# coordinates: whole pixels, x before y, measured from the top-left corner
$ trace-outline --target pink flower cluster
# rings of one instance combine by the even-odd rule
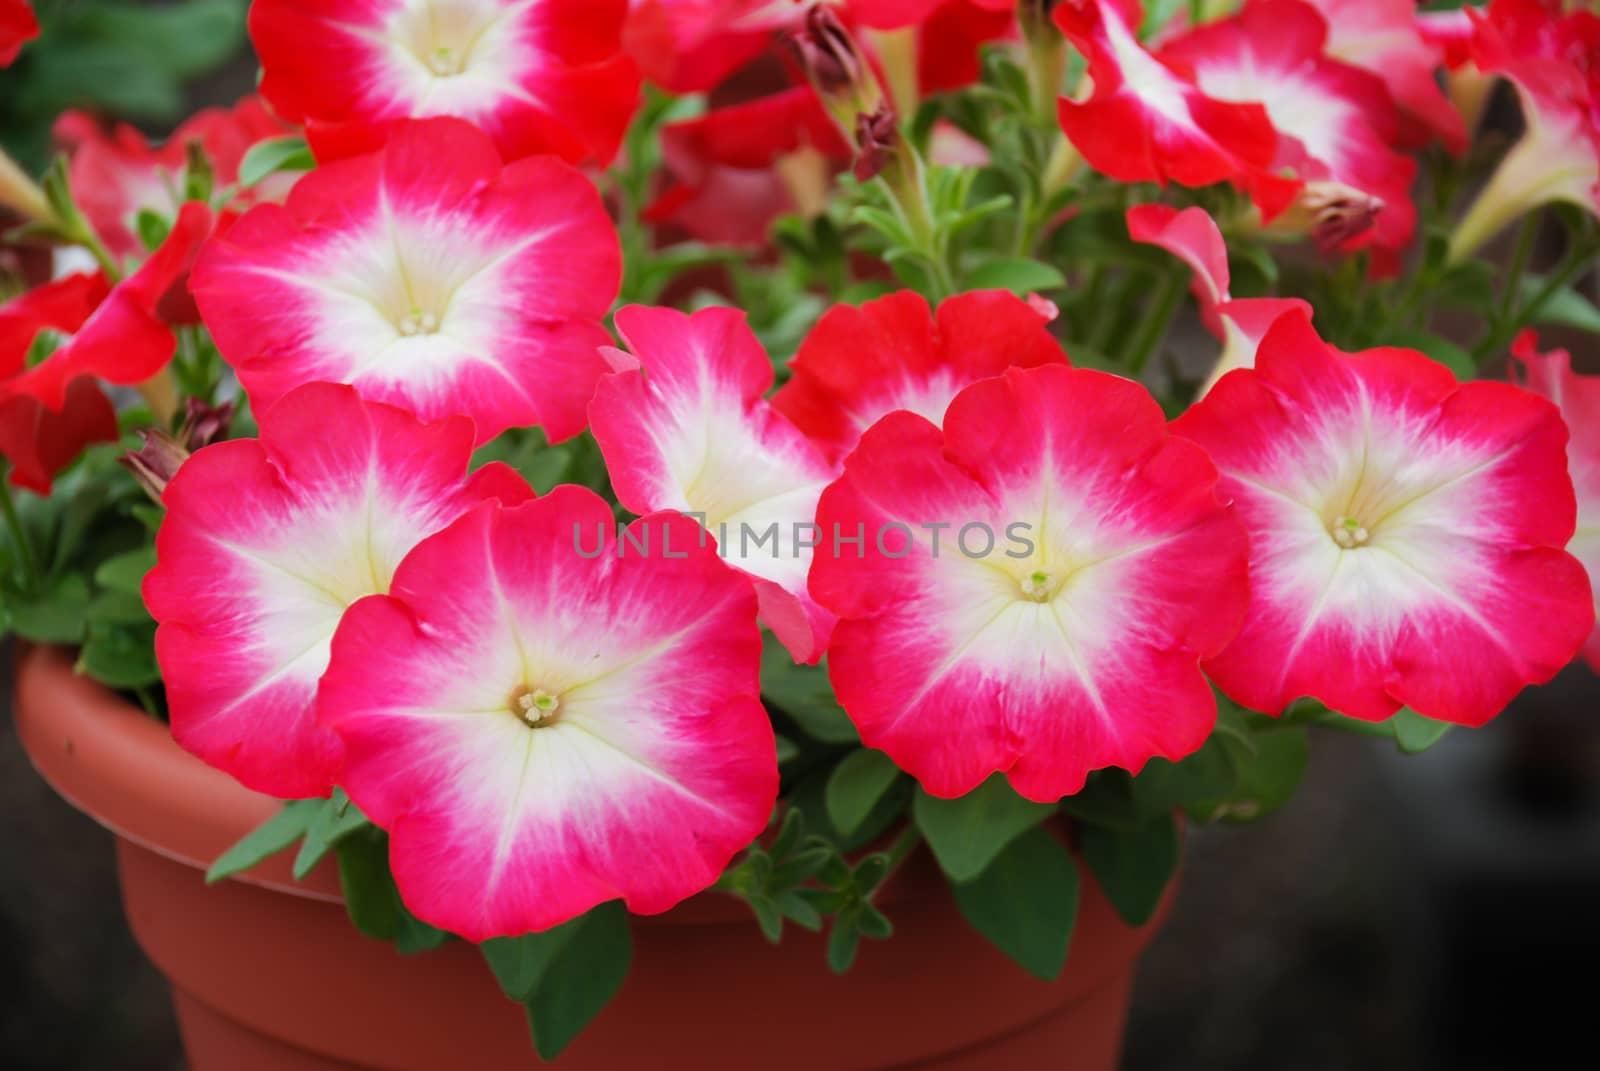
[[[156,305],[180,277],[259,418],[260,436],[203,447],[173,477],[146,592],[178,742],[252,788],[290,799],[341,789],[390,836],[395,882],[418,917],[474,940],[547,928],[619,896],[635,912],[660,912],[707,886],[766,827],[780,788],[773,729],[759,697],[762,625],[801,663],[821,662],[865,746],[881,749],[934,796],[958,797],[1000,772],[1023,797],[1052,802],[1081,789],[1090,771],[1192,754],[1215,727],[1216,689],[1269,715],[1308,695],[1355,719],[1384,720],[1405,705],[1430,718],[1476,726],[1597,642],[1588,567],[1600,568],[1600,387],[1521,340],[1526,385],[1468,382],[1410,348],[1344,353],[1319,337],[1304,300],[1232,297],[1226,241],[1207,212],[1148,203],[1127,213],[1129,235],[1182,257],[1224,361],[1200,400],[1172,422],[1142,384],[1074,365],[1052,334],[1049,304],[982,289],[931,304],[910,290],[828,309],[806,336],[775,393],[773,363],[739,310],[617,309],[623,255],[607,204],[583,170],[616,156],[645,76],[671,90],[714,88],[763,54],[808,8],[769,0],[454,0],[255,0],[249,23],[264,65],[261,98],[181,129],[230,183],[247,146],[302,126],[320,164],[286,189],[260,189],[222,215],[185,204],[168,238],[127,278],[70,275],[0,309],[0,405],[71,425],[84,441],[116,433],[99,381],[136,384],[161,368],[174,344]],[[1087,81],[1058,107],[1066,139],[1087,165],[1125,183],[1233,184],[1266,222],[1310,207],[1326,247],[1397,255],[1415,235],[1410,148],[1433,136],[1460,151],[1468,129],[1432,76],[1448,56],[1512,79],[1530,109],[1530,137],[1559,137],[1576,181],[1591,197],[1597,140],[1593,25],[1581,14],[1524,42],[1535,0],[1496,1],[1455,36],[1402,1],[1250,0],[1237,15],[1142,42],[1133,0],[1063,0],[1052,18],[1087,60]],[[811,87],[792,77],[770,94],[667,126],[662,219],[743,242],[794,201],[775,162],[807,150],[828,174],[852,154]],[[74,178],[111,253],[137,258],[140,209],[166,210],[186,153],[72,123]],[[912,95],[977,77],[975,42],[1016,33],[1008,0],[846,0],[841,25],[927,38]],[[534,427],[554,443],[592,432],[629,528],[594,491],[565,485],[541,497],[505,465],[470,466],[473,450],[509,429]],[[8,415],[0,440],[20,479],[41,490],[75,449],[25,461]],[[753,547],[723,535],[747,526],[778,535]],[[867,533],[848,546],[799,533]],[[970,526],[1003,539],[974,553]],[[640,554],[647,528],[670,538]]]

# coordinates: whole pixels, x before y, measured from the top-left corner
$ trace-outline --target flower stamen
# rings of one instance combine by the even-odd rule
[[[531,690],[524,686],[514,692],[510,706],[512,712],[531,727],[538,727],[553,719],[560,706],[559,697],[540,688]]]
[[[1023,594],[1028,598],[1037,602],[1047,602],[1055,592],[1059,583],[1057,579],[1043,571],[1034,571],[1022,579],[1020,585]]]
[[[433,313],[414,308],[397,323],[397,329],[402,336],[410,337],[422,334],[434,334],[440,329],[440,318]]]
[[[1345,549],[1354,549],[1364,545],[1370,540],[1370,532],[1361,522],[1353,518],[1341,515],[1330,529],[1330,533],[1335,543]]]

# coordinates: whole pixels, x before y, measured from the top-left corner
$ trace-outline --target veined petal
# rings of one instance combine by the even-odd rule
[[[1210,452],[1250,534],[1251,605],[1239,637],[1205,667],[1220,687],[1248,707],[1275,713],[1307,694],[1350,716],[1378,721],[1405,705],[1428,717],[1476,726],[1490,719],[1526,684],[1547,681],[1572,657],[1593,626],[1594,611],[1582,566],[1562,549],[1574,533],[1575,508],[1564,459],[1566,432],[1554,407],[1526,391],[1490,382],[1457,384],[1446,369],[1413,351],[1388,348],[1347,355],[1320,341],[1303,315],[1282,317],[1263,339],[1254,369],[1232,372],[1173,425]]]
[[[1048,365],[979,381],[956,396],[940,429],[913,413],[893,412],[869,430],[819,504],[818,521],[831,544],[813,561],[811,594],[840,617],[828,654],[834,690],[868,746],[883,749],[936,796],[958,796],[1000,770],[1025,797],[1050,801],[1080,789],[1089,771],[1112,765],[1136,771],[1152,756],[1178,758],[1200,747],[1213,725],[1216,705],[1197,664],[1229,640],[1246,604],[1243,530],[1213,494],[1216,472],[1198,447],[1168,435],[1159,408],[1140,386],[1111,375]],[[865,537],[847,545],[836,534]]]
[[[168,513],[157,538],[158,564],[143,583],[146,603],[159,624],[156,645],[169,697],[173,734],[180,744],[256,790],[287,798],[324,795],[332,788],[338,769],[337,740],[316,724],[314,698],[335,628],[347,607],[365,596],[386,591],[401,560],[416,543],[486,497],[529,498],[527,485],[501,465],[486,466],[467,480],[473,430],[463,417],[426,425],[397,408],[362,401],[350,387],[313,383],[288,395],[261,417],[261,439],[226,441],[200,450],[184,463],[163,494]]]
[[[488,138],[458,120],[438,119],[406,125],[376,154],[322,166],[297,183],[285,206],[260,205],[207,247],[194,271],[192,289],[218,344],[257,406],[267,406],[301,383],[321,380],[353,384],[364,397],[409,409],[425,420],[461,413],[474,419],[479,443],[512,426],[539,423],[553,441],[581,432],[589,395],[605,367],[596,350],[610,339],[600,323],[620,285],[620,248],[594,185],[569,166],[544,156],[502,167]]]
[[[358,806],[391,834],[391,862],[402,897],[419,917],[474,941],[547,929],[619,896],[635,913],[658,913],[711,884],[734,854],[760,833],[775,801],[778,783],[772,731],[758,697],[759,640],[751,585],[698,542],[694,523],[676,515],[652,515],[633,525],[683,549],[679,555],[642,557],[619,547],[607,504],[587,489],[566,486],[522,507],[481,506],[417,547],[399,567],[390,595],[357,602],[340,626],[319,698],[321,717],[345,742],[344,786]]]
[[[806,436],[762,397],[774,379],[771,364],[739,311],[711,307],[689,316],[669,309],[628,306],[617,313],[616,324],[634,357],[618,354],[620,366],[634,365],[600,381],[590,408],[591,421],[620,503],[637,514],[670,509],[697,515],[714,536],[723,558],[758,579],[764,619],[799,661],[814,662],[821,656],[833,620],[805,592],[812,551],[808,546],[817,498],[837,471]]]

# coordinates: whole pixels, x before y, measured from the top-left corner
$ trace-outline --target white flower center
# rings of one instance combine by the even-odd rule
[[[400,334],[407,337],[423,334],[433,334],[439,330],[440,322],[439,317],[433,313],[414,308],[399,320],[396,326]]]
[[[1023,577],[1020,582],[1020,587],[1024,596],[1033,601],[1042,602],[1048,601],[1060,587],[1059,580],[1043,570],[1036,570]]]
[[[542,688],[529,689],[525,686],[520,688],[514,693],[511,703],[511,711],[531,727],[540,726],[553,718],[560,706],[559,697],[546,691]]]
[[[1357,519],[1341,515],[1330,528],[1330,533],[1335,543],[1345,549],[1353,549],[1366,545],[1370,538],[1370,531]]]
[[[480,0],[426,0],[406,4],[388,25],[386,36],[398,47],[408,52],[436,77],[452,78],[466,73],[472,63],[474,52],[506,9],[504,5]]]

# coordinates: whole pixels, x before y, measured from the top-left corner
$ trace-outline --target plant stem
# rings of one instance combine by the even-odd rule
[[[1538,235],[1541,214],[1535,211],[1524,218],[1508,270],[1498,312],[1499,319],[1510,318],[1516,305],[1520,284]]]
[[[0,459],[0,509],[12,540],[17,549],[17,558],[23,569],[25,588],[30,593],[38,590],[40,578],[36,556],[15,507],[8,478],[10,465]]]
[[[1147,307],[1150,311],[1143,321],[1129,350],[1128,365],[1130,377],[1137,380],[1142,373],[1149,358],[1164,338],[1181,302],[1184,291],[1183,281],[1177,274],[1167,273],[1163,278],[1156,296]]]
[[[1545,281],[1529,302],[1513,315],[1498,316],[1495,323],[1472,352],[1475,362],[1480,364],[1510,342],[1541,310],[1546,303],[1582,270],[1590,265],[1598,243],[1592,239],[1574,240],[1563,262]]]
[[[918,249],[931,266],[935,291],[931,296],[936,304],[955,292],[956,288],[944,243],[932,215],[927,197],[925,171],[919,156],[909,144],[901,139],[897,152],[879,176],[887,189]]]

